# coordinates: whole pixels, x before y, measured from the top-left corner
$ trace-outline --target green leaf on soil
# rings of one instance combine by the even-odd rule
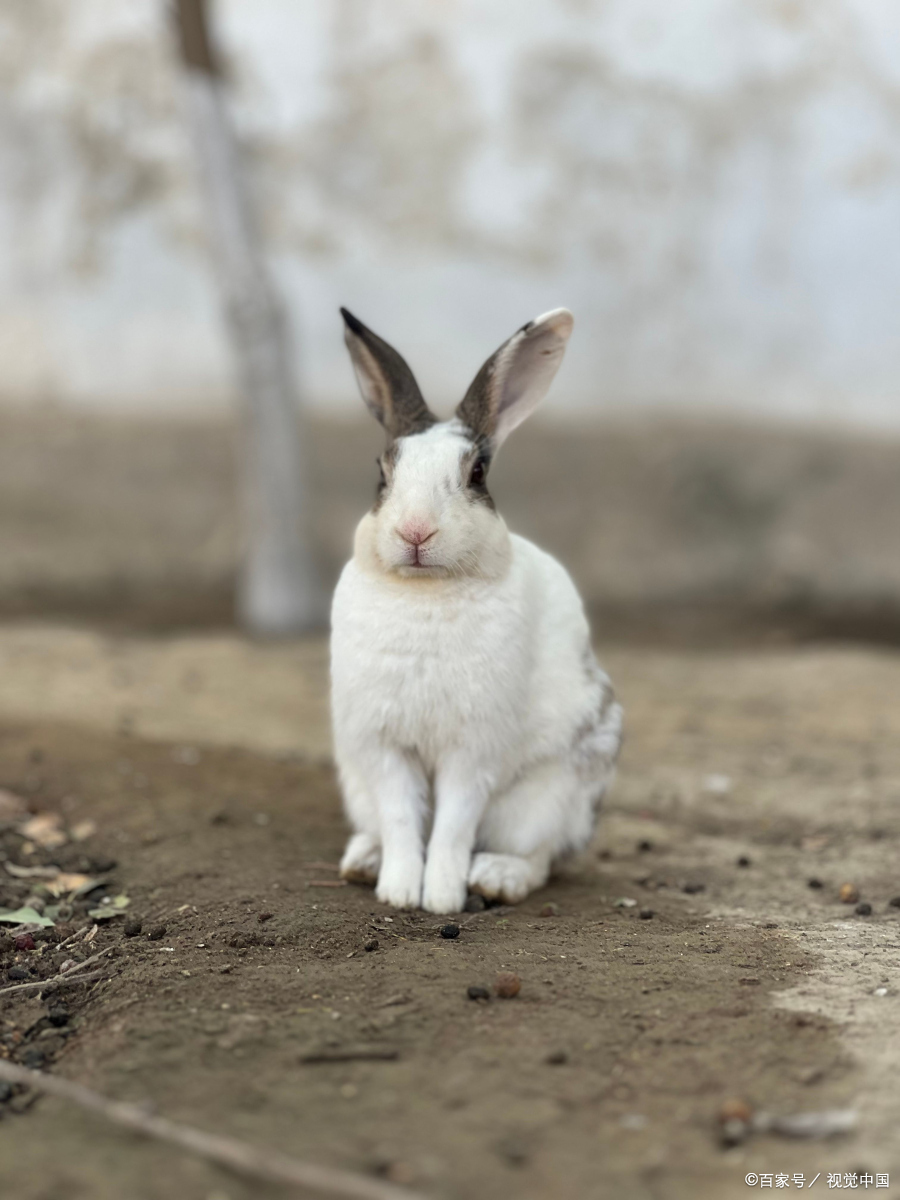
[[[47,916],[38,913],[35,909],[26,906],[16,910],[0,909],[0,922],[11,923],[15,925],[26,924],[35,924],[43,926],[54,926],[54,921]]]
[[[124,917],[125,913],[123,909],[110,906],[100,907],[89,910],[87,915],[94,921],[104,921],[119,917]]]

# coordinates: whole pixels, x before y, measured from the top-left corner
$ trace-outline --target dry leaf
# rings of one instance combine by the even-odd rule
[[[829,845],[831,838],[827,835],[813,835],[802,838],[800,845],[802,850],[808,852],[815,852],[825,848]]]
[[[100,881],[92,881],[91,877],[85,874],[60,872],[56,877],[47,881],[46,887],[53,895],[58,897],[66,893],[74,892],[90,882],[96,883]]]
[[[19,826],[19,832],[28,839],[47,849],[53,849],[63,845],[68,841],[68,836],[62,828],[62,817],[59,813],[45,812],[36,815]]]
[[[0,821],[17,819],[27,815],[28,809],[24,799],[12,792],[5,789],[0,789]]]

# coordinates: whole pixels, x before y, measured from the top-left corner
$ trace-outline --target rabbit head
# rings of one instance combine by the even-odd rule
[[[492,459],[508,434],[530,414],[547,392],[559,366],[573,325],[572,314],[560,307],[523,326],[484,363],[450,421],[441,421],[430,411],[407,363],[395,350],[344,309],[345,337],[364,402],[386,430],[387,446],[379,460],[380,478],[375,505],[357,529],[356,552],[372,569],[406,578],[490,575],[506,569],[509,541],[505,524],[497,514],[486,482]]]

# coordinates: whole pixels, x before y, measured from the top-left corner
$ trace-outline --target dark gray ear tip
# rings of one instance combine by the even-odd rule
[[[354,333],[358,335],[363,335],[367,328],[351,313],[346,308],[342,307],[339,310],[347,327]]]

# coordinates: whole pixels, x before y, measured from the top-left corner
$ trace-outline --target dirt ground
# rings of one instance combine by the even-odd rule
[[[97,831],[53,849],[30,843],[8,822],[1,840],[0,904],[17,907],[37,886],[8,868],[56,865],[106,882],[58,915],[62,934],[93,925],[87,910],[123,893],[143,932],[126,938],[123,916],[100,923],[94,942],[58,949],[59,928],[28,950],[0,950],[0,987],[51,975],[63,960],[114,947],[109,977],[42,1000],[37,990],[0,995],[0,1055],[80,1081],[110,1096],[145,1103],[167,1117],[307,1159],[384,1177],[447,1200],[513,1195],[528,1200],[718,1200],[751,1194],[746,1173],[802,1173],[824,1192],[827,1172],[890,1173],[888,1195],[899,1194],[900,910],[888,904],[900,891],[900,654],[847,647],[689,652],[600,647],[627,711],[627,738],[619,779],[601,818],[595,848],[522,906],[465,915],[458,940],[444,940],[433,915],[392,913],[362,887],[331,887],[344,833],[329,757],[323,643],[254,647],[235,637],[117,638],[59,626],[0,627],[0,785],[25,798],[32,812],[60,812],[68,829]],[[243,1180],[172,1149],[138,1140],[60,1102],[18,1093],[0,1104],[0,1195],[39,1200],[275,1200],[291,1191]],[[850,1106],[859,1112],[857,1132],[823,1144],[759,1135],[731,1150],[721,1145],[715,1116],[729,1097],[780,1115]],[[514,1000],[471,1001],[466,990],[506,968],[520,973],[523,988]],[[308,1062],[306,1058],[363,1046],[397,1051],[392,1061]],[[836,893],[851,880],[873,913],[861,916]]]

